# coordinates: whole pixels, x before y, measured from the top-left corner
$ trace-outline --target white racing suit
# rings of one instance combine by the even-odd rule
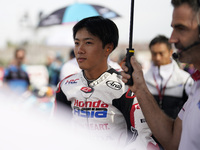
[[[58,85],[56,96],[56,101],[63,103],[70,106],[73,115],[72,120],[73,127],[77,130],[81,127],[87,127],[92,134],[94,138],[112,142],[125,146],[128,149],[148,150],[157,148],[157,144],[155,142],[151,137],[151,132],[146,122],[136,98],[134,95],[122,81],[121,79],[121,75],[112,68],[102,74],[97,80],[93,81],[89,81],[84,77],[84,73],[83,71],[77,74],[72,75],[67,77],[61,81]]]

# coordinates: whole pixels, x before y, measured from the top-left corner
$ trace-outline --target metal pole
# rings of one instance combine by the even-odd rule
[[[126,85],[133,85],[133,83],[132,74],[134,70],[132,66],[131,67],[130,59],[132,55],[133,57],[134,53],[134,49],[132,48],[133,34],[133,27],[134,11],[134,0],[131,0],[131,6],[130,21],[130,27],[129,42],[129,48],[127,48],[126,59],[126,64],[125,64],[128,68],[128,72],[125,73],[127,73],[132,77],[127,81]]]
[[[129,49],[132,49],[133,35],[133,27],[134,13],[134,0],[131,0],[131,5],[130,18],[130,26],[129,39]]]

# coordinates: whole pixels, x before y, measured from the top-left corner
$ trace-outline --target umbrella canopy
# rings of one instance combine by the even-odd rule
[[[55,11],[46,17],[40,20],[38,27],[40,27],[56,25],[68,23],[75,22],[79,21],[84,18],[94,16],[101,16],[105,18],[113,18],[120,17],[119,14],[118,14],[110,9],[99,5],[88,4],[82,3],[75,3],[71,5],[70,5]]]

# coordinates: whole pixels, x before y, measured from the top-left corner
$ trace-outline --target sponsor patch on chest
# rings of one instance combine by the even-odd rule
[[[81,90],[81,93],[84,98],[89,98],[93,93],[94,89],[91,87],[83,87],[79,90]]]
[[[81,117],[88,118],[106,118],[107,116],[108,107],[109,105],[105,103],[100,100],[96,101],[83,101],[75,100],[74,107],[72,108],[74,108],[73,112],[74,110],[74,115]]]
[[[106,85],[111,88],[115,90],[120,90],[122,88],[122,84],[118,82],[110,80],[106,82]]]

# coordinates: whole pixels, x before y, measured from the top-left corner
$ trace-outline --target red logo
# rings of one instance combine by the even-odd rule
[[[82,91],[86,93],[90,93],[93,92],[93,88],[89,87],[82,87],[81,90]]]

